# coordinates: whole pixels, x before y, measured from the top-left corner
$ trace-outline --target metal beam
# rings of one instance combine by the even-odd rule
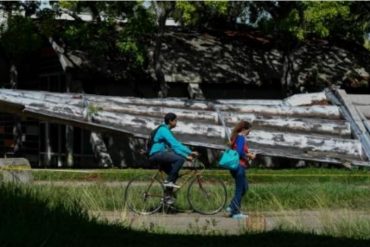
[[[344,117],[350,124],[354,134],[359,141],[361,142],[363,151],[366,156],[367,160],[370,160],[370,136],[366,129],[362,119],[358,112],[352,104],[350,99],[344,90],[334,89],[334,92],[327,88],[326,93],[327,97],[333,102],[331,103],[338,105],[340,108],[342,113]]]

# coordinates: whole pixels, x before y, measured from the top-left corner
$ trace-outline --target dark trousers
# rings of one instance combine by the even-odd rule
[[[243,197],[247,191],[248,189],[248,182],[246,178],[246,168],[243,167],[239,165],[238,169],[234,170],[231,170],[230,172],[235,181],[235,193],[233,199],[232,199],[230,204],[231,212],[232,215],[240,213],[241,203]]]
[[[175,183],[178,177],[179,170],[181,169],[185,161],[185,158],[173,152],[169,151],[164,151],[166,152],[160,152],[156,153],[149,158],[150,162],[152,163],[159,164],[161,169],[168,175],[166,181]]]

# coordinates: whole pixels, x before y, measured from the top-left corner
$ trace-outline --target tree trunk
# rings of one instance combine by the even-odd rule
[[[67,167],[73,167],[74,163],[73,155],[74,145],[74,127],[69,125],[66,125],[66,134],[65,132],[66,138],[66,159]]]
[[[66,125],[66,133],[65,131],[66,139],[66,159],[67,167],[73,167],[74,163],[73,155],[74,143],[74,127],[69,125]],[[70,72],[66,72],[66,89],[67,93],[69,93],[74,90],[71,90],[72,86],[72,76]]]
[[[105,144],[103,140],[103,138],[101,134],[96,132],[91,132],[90,138],[90,142],[92,145],[93,151],[95,155],[95,156],[99,161],[99,166],[107,168],[108,167],[112,167],[112,160],[108,152]]]
[[[173,7],[171,7],[167,9],[166,8],[163,3],[159,4],[157,1],[153,1],[153,2],[157,16],[157,19],[158,31],[156,35],[155,41],[155,45],[153,55],[153,65],[156,78],[159,85],[160,90],[158,94],[159,98],[163,98],[167,97],[168,93],[169,86],[165,80],[165,76],[162,69],[162,60],[161,56],[162,40],[165,28],[166,20],[170,12],[172,11]],[[171,4],[170,2],[171,6],[173,6],[172,2]]]
[[[12,62],[10,67],[9,74],[10,82],[10,86],[12,89],[16,89],[17,88],[18,80],[18,71],[16,66],[15,63]]]
[[[14,150],[13,148],[14,155],[20,155],[20,152],[23,144],[22,139],[22,134],[23,136],[22,130],[21,121],[19,116],[15,116],[14,119],[13,133],[14,145]],[[18,72],[17,67],[14,61],[11,61],[10,65],[9,76],[10,82],[9,82],[11,89],[16,89],[18,84]]]
[[[101,134],[97,132],[92,131],[90,135],[90,144],[92,145],[92,149],[96,158],[98,159],[99,165],[99,166],[104,167],[112,167],[113,163],[111,158],[108,152],[105,144]],[[83,118],[89,122],[93,121],[92,120],[92,117],[89,108],[90,108],[90,104],[88,100],[83,96],[82,102],[83,108],[81,112],[83,112]],[[74,88],[78,88],[82,89],[82,85],[77,85],[79,86],[73,85],[76,87]],[[79,81],[75,81],[75,83],[79,83]]]
[[[283,57],[283,65],[281,83],[282,87],[284,91],[284,95],[287,96],[289,96],[293,94],[293,90],[292,85],[293,87],[292,79],[292,75],[293,71],[291,57],[291,53],[290,51],[286,51]]]
[[[50,135],[49,136],[50,130],[50,125],[47,121],[45,124],[45,148],[44,153],[45,151],[44,160],[44,164],[47,168],[48,167],[50,166],[51,158],[51,152]]]

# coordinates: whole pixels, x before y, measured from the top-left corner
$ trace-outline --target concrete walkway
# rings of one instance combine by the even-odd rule
[[[100,212],[93,212],[91,213],[101,219],[111,222],[120,223],[133,229],[146,230],[153,232],[181,233],[194,234],[221,234],[225,235],[238,234],[242,234],[249,231],[268,231],[278,228],[282,225],[296,229],[319,232],[325,227],[332,227],[336,224],[358,219],[365,219],[370,221],[370,216],[368,212],[359,211],[337,210],[324,210],[320,211],[299,211],[273,212],[250,213],[247,220],[240,221],[227,217],[223,212],[215,215],[207,216],[194,213],[180,213],[172,214],[158,213],[146,216],[137,215],[132,213],[104,211]]]

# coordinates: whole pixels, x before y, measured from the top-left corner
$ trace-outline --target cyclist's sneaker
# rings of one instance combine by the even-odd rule
[[[170,182],[164,181],[163,186],[166,188],[179,188],[181,187],[177,185],[172,182]]]
[[[175,202],[175,198],[174,198],[170,196],[167,196],[164,198],[165,204],[170,205],[174,204]]]
[[[225,210],[225,211],[227,215],[227,216],[231,217],[232,215],[232,211],[231,207],[228,206]]]
[[[241,213],[237,214],[235,214],[231,216],[233,219],[238,220],[244,220],[248,218],[248,215]]]

